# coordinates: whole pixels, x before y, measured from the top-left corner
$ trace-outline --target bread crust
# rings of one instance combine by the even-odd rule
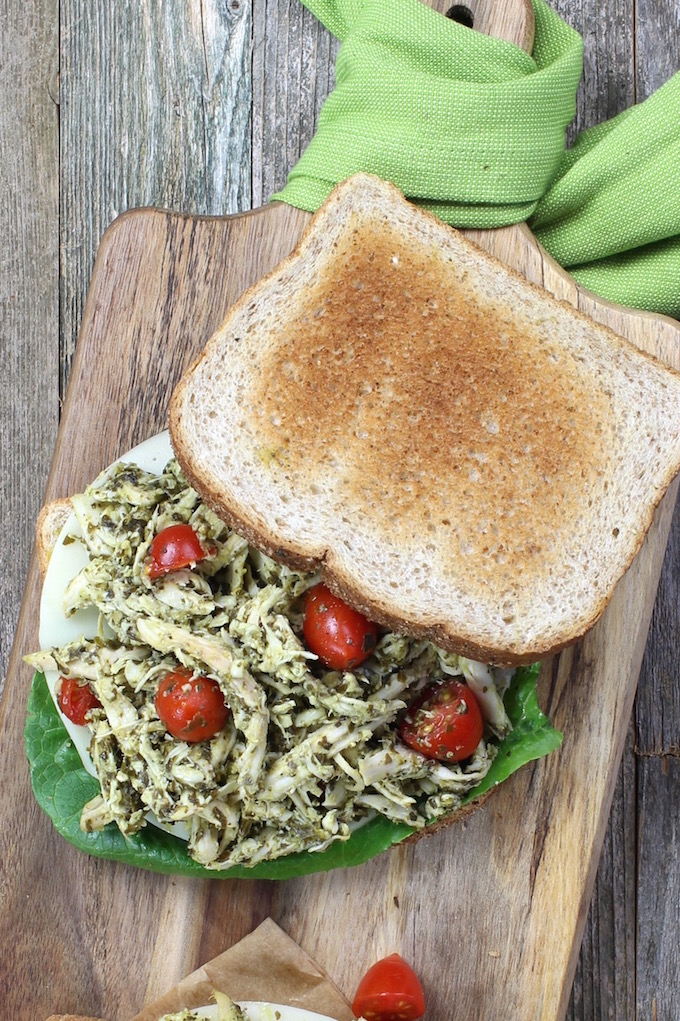
[[[415,843],[424,838],[432,836],[451,825],[463,822],[479,809],[481,809],[496,790],[499,785],[496,785],[466,804],[458,810],[441,817],[434,822],[406,837],[400,844],[410,844]]]
[[[396,614],[391,614],[378,602],[367,597],[366,592],[327,569],[323,560],[301,555],[298,550],[270,544],[267,532],[252,527],[251,522],[233,513],[229,507],[216,499],[206,490],[201,495],[202,500],[239,535],[246,539],[248,543],[265,554],[295,570],[317,572],[330,590],[367,617],[393,632],[431,641],[436,645],[466,658],[500,667],[508,667],[529,664],[558,652],[583,636],[597,621],[606,607],[607,600],[603,599],[594,610],[590,618],[584,620],[578,633],[573,633],[547,649],[543,646],[527,647],[520,653],[461,638],[452,638],[442,625],[435,623],[430,626],[422,626]],[[200,492],[201,478],[193,475],[188,462],[183,470],[190,484]]]
[[[40,572],[44,579],[49,560],[61,530],[72,512],[72,505],[69,498],[60,498],[49,502],[42,507],[36,521],[36,550]]]
[[[46,1021],[104,1021],[104,1019],[71,1014],[63,1015],[51,1015]]]
[[[407,204],[397,189],[365,174],[340,185],[309,224],[298,247],[275,271],[243,295],[172,395],[169,427],[175,453],[188,479],[213,510],[256,547],[297,569],[318,570],[331,589],[375,620],[396,631],[421,636],[467,657],[503,665],[530,662],[570,644],[594,626],[640,547],[660,499],[680,467],[680,434],[676,424],[680,416],[680,376],[570,305],[556,299],[430,215]],[[456,518],[436,508],[436,486],[445,474],[475,474],[477,457],[485,462],[479,486],[463,481],[471,496],[454,506]],[[403,582],[413,555],[426,571],[431,588],[422,613]],[[352,287],[357,280],[380,293],[375,325],[365,326],[372,306],[354,301]],[[474,530],[486,513],[496,547],[470,557],[465,545],[481,547]],[[396,363],[390,399],[362,400],[362,380],[379,391]],[[431,447],[414,451],[409,433],[410,416],[431,434]],[[364,542],[355,557],[342,555],[342,543],[353,546],[352,528],[340,524],[350,517]],[[467,374],[460,413],[449,380],[454,369]],[[397,505],[392,519],[361,476],[368,463],[388,509]],[[323,524],[314,532],[303,504],[313,504],[316,485]],[[325,443],[331,445],[345,489],[333,489]],[[391,274],[389,252],[408,267],[380,292],[381,278]],[[380,550],[386,569],[367,580],[371,546]],[[429,304],[438,323],[434,332],[418,328],[413,307],[427,318]],[[229,405],[236,373],[246,407],[236,412]],[[335,355],[352,363],[345,377],[325,364]],[[436,513],[443,520],[429,555],[427,530]],[[439,451],[458,449],[458,461],[448,473]],[[440,361],[443,383],[428,387],[428,370]],[[218,424],[216,441],[201,418],[207,406]],[[279,422],[288,422],[289,446],[276,447]],[[413,478],[393,482],[413,454]],[[433,293],[410,281],[427,276],[432,266]],[[392,348],[380,339],[384,320],[396,339]],[[450,479],[442,487],[442,506],[456,494]],[[457,337],[450,324],[458,311],[466,317]],[[650,470],[645,466],[654,446],[664,447]],[[415,293],[412,301],[393,299],[406,286]],[[223,469],[224,449],[232,444],[236,452]],[[398,248],[393,220],[408,239]],[[561,542],[575,545],[565,558],[557,547]],[[487,331],[496,331],[492,343],[480,348]],[[446,572],[454,571],[455,583],[445,584]],[[371,257],[381,264],[371,277]],[[563,612],[564,596],[575,605]],[[368,442],[356,439],[364,426]],[[344,347],[337,336],[352,335]],[[396,578],[398,597],[389,591]]]

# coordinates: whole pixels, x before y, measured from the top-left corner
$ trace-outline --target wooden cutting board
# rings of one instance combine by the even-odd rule
[[[173,879],[86,857],[59,838],[32,798],[21,737],[31,676],[20,656],[36,647],[40,580],[33,557],[0,714],[2,815],[0,821],[2,999],[7,1017],[37,1021],[59,1010],[125,1021],[199,965],[241,938],[270,915],[351,995],[364,969],[377,958],[398,950],[413,963],[422,979],[428,999],[428,1021],[534,1021],[557,1021],[564,1016],[631,708],[676,493],[675,485],[660,507],[648,538],[599,625],[575,647],[544,663],[540,681],[540,702],[565,737],[561,751],[513,776],[469,821],[408,847],[400,847],[359,868],[284,882]],[[291,250],[309,217],[282,204],[262,210],[229,218],[193,218],[151,209],[128,212],[113,223],[102,241],[92,279],[47,492],[48,499],[78,491],[118,455],[164,427],[171,389],[236,297]],[[609,306],[585,293],[543,253],[525,226],[473,234],[474,239],[531,279],[680,369],[680,326],[674,321]],[[532,35],[525,4],[470,2],[477,26],[527,46]]]

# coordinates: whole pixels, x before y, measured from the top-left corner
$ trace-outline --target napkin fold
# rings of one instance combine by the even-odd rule
[[[566,266],[580,284],[611,301],[680,318],[680,74],[676,74],[646,100],[606,122],[581,133],[563,157],[557,176],[538,206],[529,224],[537,238],[561,265]]]
[[[535,40],[531,55],[511,43],[485,36],[442,16],[418,0],[304,0],[305,5],[342,41],[336,65],[336,85],[322,108],[316,133],[275,199],[313,212],[338,182],[358,171],[368,171],[393,182],[409,197],[455,227],[488,229],[527,220],[539,241],[581,284],[610,301],[680,317],[680,73],[645,102],[579,135],[571,148],[565,152],[565,132],[575,113],[575,97],[582,69],[582,38],[542,0],[534,0]]]

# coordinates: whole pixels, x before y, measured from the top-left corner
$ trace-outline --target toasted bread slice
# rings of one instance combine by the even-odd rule
[[[50,557],[61,531],[72,511],[71,501],[66,497],[49,502],[42,507],[36,522],[36,546],[39,568],[44,579]]]
[[[102,1021],[102,1019],[86,1017],[79,1015],[68,1014],[66,1015],[51,1015],[46,1021]]]
[[[240,299],[172,395],[170,421],[172,444],[185,473],[207,503],[255,546],[294,566],[319,569],[332,588],[363,612],[393,629],[431,638],[443,647],[486,661],[508,664],[535,659],[572,642],[594,624],[638,549],[658,503],[680,466],[680,376],[612,332],[531,284],[433,217],[406,202],[396,187],[360,174],[339,186],[313,218],[296,252]]]

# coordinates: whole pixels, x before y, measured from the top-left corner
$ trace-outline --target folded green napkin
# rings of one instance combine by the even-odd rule
[[[342,41],[336,66],[336,86],[321,110],[317,132],[275,199],[312,211],[322,203],[337,182],[362,169],[394,182],[405,194],[456,227],[490,228],[528,220],[540,243],[585,286],[609,300],[680,317],[680,74],[649,99],[609,122],[582,133],[565,153],[565,130],[575,114],[575,96],[582,69],[582,40],[543,0],[533,0],[536,26],[532,55],[509,43],[487,37],[443,17],[417,0],[304,0],[306,6]]]
[[[611,301],[680,318],[680,74],[676,74],[645,101],[609,121],[580,133],[571,149],[564,154],[557,177],[538,206],[529,224],[542,245],[585,287]]]

